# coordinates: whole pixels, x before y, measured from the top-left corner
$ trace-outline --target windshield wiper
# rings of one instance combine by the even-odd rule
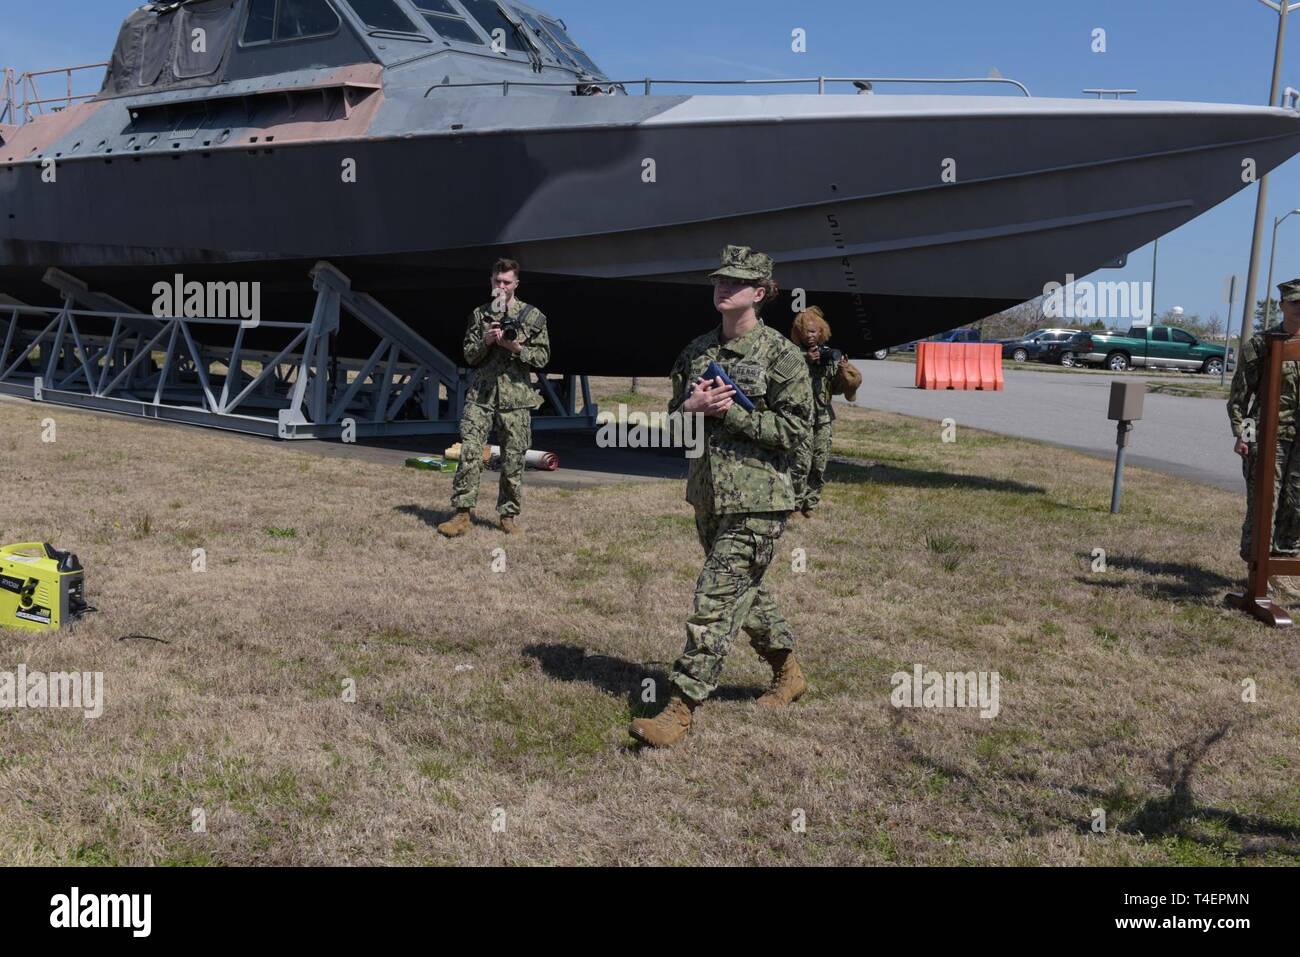
[[[520,38],[524,45],[534,72],[541,73],[543,68],[543,63],[541,51],[527,31],[522,20],[510,9],[500,2],[495,3],[501,14],[512,27],[516,36]]]

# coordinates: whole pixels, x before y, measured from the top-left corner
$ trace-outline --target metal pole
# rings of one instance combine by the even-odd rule
[[[1265,299],[1263,323],[1265,328],[1268,328],[1271,317],[1271,293],[1273,289],[1273,280],[1277,233],[1279,225],[1286,217],[1276,217],[1275,220],[1272,235],[1268,274],[1265,291]]]
[[[1273,260],[1278,258],[1278,228],[1286,216],[1278,216],[1273,219],[1273,242],[1269,247],[1269,281],[1264,283],[1264,327],[1268,328],[1270,320],[1273,319],[1273,274]],[[1292,213],[1287,213],[1288,217]]]
[[[1148,321],[1153,324],[1158,320],[1158,313],[1156,309],[1156,290],[1157,276],[1158,254],[1158,238],[1154,241],[1153,248],[1152,283],[1151,298],[1151,315]]]
[[[1238,349],[1238,357],[1246,330],[1253,327],[1253,317],[1260,251],[1266,215],[1268,178],[1266,174],[1258,180],[1257,206],[1249,265],[1246,280],[1242,323]],[[1273,72],[1268,105],[1272,108],[1277,102],[1287,19],[1293,4],[1285,1],[1278,4],[1266,1],[1267,5],[1278,11],[1279,17]],[[1267,320],[1267,296],[1264,315]]]
[[[1110,512],[1114,514],[1119,514],[1123,483],[1123,473],[1126,455],[1128,432],[1132,430],[1132,424],[1128,421],[1119,421],[1117,427],[1117,453]]]
[[[1233,307],[1235,302],[1236,278],[1235,274],[1230,277],[1228,302],[1227,325],[1225,329],[1225,354],[1221,369],[1221,386],[1226,385],[1226,371],[1231,339],[1231,318]]]

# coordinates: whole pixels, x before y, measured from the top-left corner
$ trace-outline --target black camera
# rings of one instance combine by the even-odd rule
[[[513,342],[517,340],[522,329],[522,323],[520,318],[496,314],[495,312],[487,318],[489,323],[499,323],[503,340]]]
[[[828,343],[824,343],[818,347],[819,351],[817,363],[822,367],[832,365],[841,361],[843,354],[840,350],[830,348]]]

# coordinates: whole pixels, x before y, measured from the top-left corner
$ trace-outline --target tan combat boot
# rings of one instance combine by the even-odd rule
[[[437,526],[437,531],[444,536],[451,538],[463,536],[470,530],[472,522],[472,509],[458,509],[454,518]]]
[[[1300,588],[1297,588],[1298,579],[1291,576],[1271,576],[1268,581],[1269,588],[1278,600],[1293,602],[1300,598]]]
[[[642,742],[653,747],[665,747],[673,745],[682,739],[690,729],[692,720],[692,712],[699,704],[675,692],[660,713],[652,719],[644,718],[634,720],[630,725],[629,733]]]
[[[519,529],[516,524],[514,516],[502,516],[500,519],[500,527],[503,532],[508,535],[513,535],[518,533]]]
[[[807,689],[807,683],[792,650],[783,650],[761,656],[773,667],[773,680],[770,689],[755,702],[764,707],[777,708],[787,706],[803,695]]]

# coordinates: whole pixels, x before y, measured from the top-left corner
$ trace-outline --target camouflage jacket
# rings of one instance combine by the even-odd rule
[[[811,382],[803,355],[789,339],[760,322],[752,331],[725,343],[721,339],[721,326],[691,342],[677,359],[672,371],[673,395],[668,407],[671,414],[679,409],[710,362],[715,360],[756,406],[752,413],[735,403],[722,417],[704,417],[704,452],[697,458],[690,459],[686,498],[691,504],[715,514],[793,511],[796,507],[790,472],[797,446],[811,430],[813,417]]]
[[[1244,438],[1244,424],[1248,419],[1258,428],[1259,385],[1265,357],[1265,333],[1259,332],[1244,343],[1233,377],[1227,407],[1233,433],[1238,438]],[[1300,409],[1300,363],[1287,362],[1282,365],[1283,372],[1279,408],[1279,435],[1295,436],[1297,413]],[[1267,331],[1282,331],[1280,324]],[[1254,443],[1253,435],[1249,440]]]
[[[805,361],[807,362],[811,380],[815,413],[814,420],[816,425],[822,425],[835,420],[833,405],[833,388],[840,361],[832,362],[825,365],[815,364],[807,360],[805,352]]]
[[[523,347],[515,354],[497,345],[489,346],[483,341],[490,324],[496,317],[491,303],[476,308],[470,316],[464,339],[465,360],[472,370],[465,402],[505,411],[539,407],[542,403],[541,396],[531,383],[530,372],[543,370],[550,361],[550,346],[545,314],[535,307],[516,299],[506,311],[509,316],[522,322],[517,342]]]

